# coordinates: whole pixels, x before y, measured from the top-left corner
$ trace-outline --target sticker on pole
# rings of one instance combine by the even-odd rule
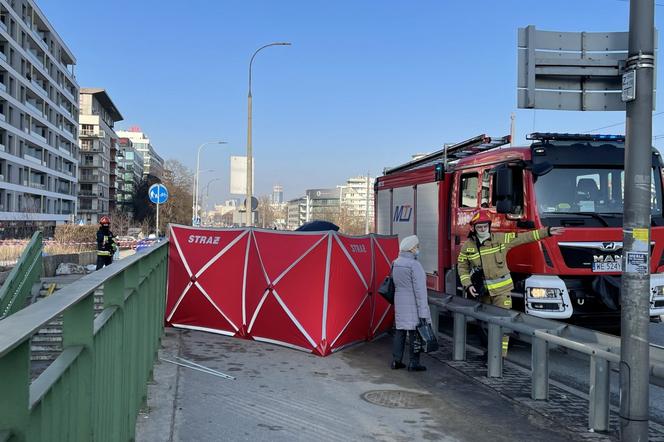
[[[149,198],[152,203],[157,204],[164,204],[168,199],[169,194],[167,188],[162,184],[157,183],[150,186],[149,191]]]
[[[648,254],[643,252],[626,252],[626,266],[625,270],[627,273],[648,274]]]

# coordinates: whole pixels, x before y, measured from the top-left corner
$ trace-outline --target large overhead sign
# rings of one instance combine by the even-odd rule
[[[532,26],[520,28],[518,34],[518,73],[517,92],[519,108],[585,111],[625,111],[625,104],[634,94],[635,83],[631,77],[623,80],[628,52],[628,32],[612,32],[606,33],[541,31]],[[623,93],[623,85],[626,89]]]

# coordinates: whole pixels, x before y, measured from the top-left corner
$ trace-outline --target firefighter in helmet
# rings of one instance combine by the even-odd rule
[[[514,287],[507,263],[506,256],[509,250],[520,245],[541,240],[549,236],[561,235],[565,229],[561,227],[549,227],[518,233],[513,232],[499,233],[491,233],[491,219],[487,210],[480,209],[472,217],[470,221],[471,229],[468,240],[462,245],[458,258],[457,267],[460,280],[465,292],[474,297],[479,297],[480,302],[494,305],[508,309],[512,308],[511,292]],[[503,358],[507,354],[509,338],[505,334],[502,339],[502,350]]]
[[[114,254],[118,247],[114,239],[115,237],[110,230],[110,218],[105,215],[100,218],[99,222],[100,226],[96,234],[97,250],[97,264],[96,269],[98,270],[112,263]]]

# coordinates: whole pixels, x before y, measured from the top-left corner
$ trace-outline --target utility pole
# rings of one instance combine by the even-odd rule
[[[650,262],[649,255],[651,215],[652,128],[654,49],[654,0],[630,0],[628,59],[623,84],[632,76],[635,89],[635,97],[626,103],[625,190],[623,231],[624,235],[622,287],[621,294],[621,351],[620,374],[620,417],[621,441],[648,441],[649,410],[649,329]]]
[[[515,132],[515,114],[511,112],[510,117],[510,146],[514,146]]]
[[[366,191],[365,212],[365,234],[369,234],[369,203],[370,181],[370,173],[368,170],[366,180],[367,181],[366,186]]]

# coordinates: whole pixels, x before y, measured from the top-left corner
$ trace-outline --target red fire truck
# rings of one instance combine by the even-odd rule
[[[492,230],[500,232],[517,232],[547,226],[562,226],[566,228],[564,235],[517,247],[508,253],[508,263],[515,285],[514,306],[534,316],[566,320],[600,329],[616,329],[620,323],[620,296],[622,264],[624,164],[625,137],[615,135],[534,133],[529,136],[530,146],[509,147],[510,137],[494,138],[480,135],[396,167],[386,169],[375,185],[376,227],[378,233],[404,235],[417,234],[420,240],[420,260],[427,274],[428,288],[435,293],[461,294],[455,267],[457,255],[470,230],[469,221],[473,213],[481,207],[487,208],[492,217]],[[652,149],[652,224],[650,242],[650,311],[652,318],[664,314],[664,223],[662,181],[662,161],[658,152]]]

